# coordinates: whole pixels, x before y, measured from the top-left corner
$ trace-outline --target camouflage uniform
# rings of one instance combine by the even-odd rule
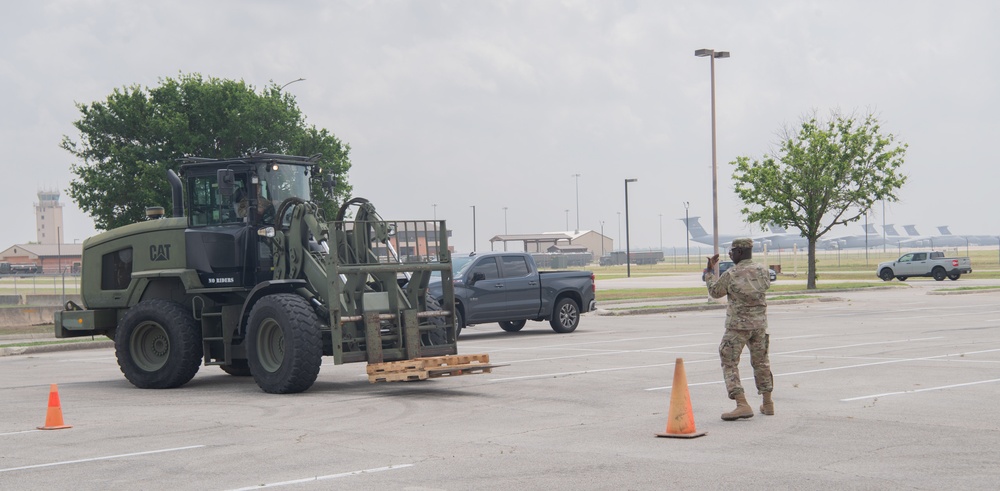
[[[725,382],[730,400],[745,392],[740,383],[739,367],[740,357],[744,346],[749,346],[756,387],[759,393],[771,392],[773,388],[773,380],[768,357],[768,342],[765,292],[771,285],[767,268],[748,259],[744,259],[723,273],[717,280],[713,274],[705,274],[709,295],[717,299],[728,295],[726,330],[719,348]],[[733,247],[752,247],[752,239],[738,239],[733,241]]]

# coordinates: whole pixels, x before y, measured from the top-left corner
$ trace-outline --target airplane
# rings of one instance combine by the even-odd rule
[[[956,247],[974,245],[972,246],[997,245],[1000,241],[1000,237],[993,235],[953,235],[947,226],[939,226],[938,229],[941,235],[933,237],[933,245]]]
[[[867,224],[867,226],[861,225],[862,229],[866,232],[866,234],[837,237],[830,239],[825,242],[826,247],[830,249],[869,248],[883,245],[889,241],[883,239],[882,235],[877,233],[873,224]]]
[[[799,234],[787,232],[783,227],[772,224],[769,227],[772,233],[752,236],[755,246],[755,251],[761,251],[766,244],[768,250],[799,248],[803,249],[808,247],[808,240]],[[699,222],[699,217],[690,217],[686,223],[692,240],[704,244],[713,245],[713,236],[705,230]],[[744,237],[748,235],[727,235],[719,234],[719,246],[727,249],[733,240],[740,237]],[[679,220],[684,222],[683,218]]]

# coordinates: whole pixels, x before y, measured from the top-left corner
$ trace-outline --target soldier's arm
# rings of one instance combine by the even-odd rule
[[[714,298],[720,298],[726,296],[728,292],[728,288],[731,277],[728,273],[728,271],[716,278],[712,271],[708,271],[705,274],[705,280],[709,295]]]

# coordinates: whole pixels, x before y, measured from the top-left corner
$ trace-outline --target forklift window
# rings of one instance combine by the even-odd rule
[[[246,194],[245,176],[237,175],[233,195],[229,197],[222,196],[218,189],[217,176],[213,175],[195,176],[191,181],[189,193],[191,201],[190,212],[190,222],[192,226],[208,226],[244,222],[238,213],[238,205],[241,197]]]

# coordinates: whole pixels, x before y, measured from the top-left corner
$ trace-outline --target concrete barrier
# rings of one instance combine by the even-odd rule
[[[57,306],[61,307],[63,304],[63,300],[76,302],[78,305],[82,303],[80,295],[68,295],[36,294],[28,294],[23,295],[24,299],[22,305],[41,306]]]
[[[52,324],[54,321],[54,314],[57,310],[61,310],[61,307],[50,306],[48,307],[18,307],[0,308],[0,327],[7,327],[30,326],[44,324]]]
[[[22,295],[0,295],[0,305],[20,305],[22,301]]]

